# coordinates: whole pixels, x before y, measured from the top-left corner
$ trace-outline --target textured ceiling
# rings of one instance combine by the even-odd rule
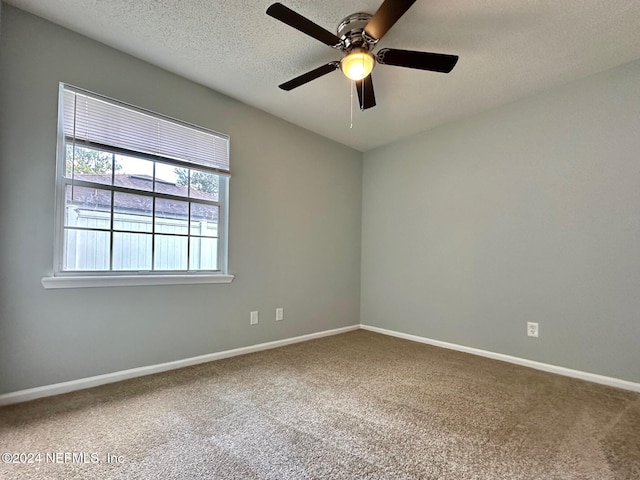
[[[570,1],[546,0],[418,0],[381,41],[379,46],[455,54],[461,57],[452,74],[443,74],[379,65],[372,72],[378,106],[362,113],[355,107],[350,129],[350,82],[338,71],[289,92],[278,89],[277,85],[323,64],[340,58],[340,53],[264,14],[271,1],[205,0],[3,0],[7,3],[52,21],[346,145],[364,151],[453,120],[640,58],[640,0],[592,0]],[[332,32],[343,17],[358,11],[374,13],[382,0],[280,0],[286,5]]]

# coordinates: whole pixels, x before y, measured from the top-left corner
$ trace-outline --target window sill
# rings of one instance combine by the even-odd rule
[[[234,280],[234,275],[156,275],[134,276],[73,276],[43,277],[41,283],[45,289],[77,288],[100,287],[142,286],[157,285],[174,285],[197,284],[211,284],[230,283]]]

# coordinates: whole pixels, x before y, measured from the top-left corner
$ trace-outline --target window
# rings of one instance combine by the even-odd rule
[[[163,277],[162,284],[171,278],[203,277],[227,277],[227,205],[229,177],[229,137],[66,85],[61,85],[59,105],[56,220],[57,226],[54,279],[43,279],[43,284],[59,277],[110,277],[111,286],[114,277]]]

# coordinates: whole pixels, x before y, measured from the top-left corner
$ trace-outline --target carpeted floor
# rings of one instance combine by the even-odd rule
[[[0,452],[31,453],[36,464],[0,464],[1,479],[366,479],[595,479],[640,479],[640,395],[453,351],[445,350],[360,330],[349,333],[4,408],[0,410]]]

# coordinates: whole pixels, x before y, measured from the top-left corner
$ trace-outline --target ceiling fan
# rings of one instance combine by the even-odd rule
[[[374,15],[366,13],[355,13],[344,18],[338,26],[336,35],[325,29],[280,3],[274,3],[265,11],[268,15],[342,52],[344,56],[341,60],[330,62],[280,85],[279,88],[289,91],[340,68],[349,79],[354,80],[361,110],[370,108],[376,105],[371,73],[376,63],[445,73],[449,73],[457,63],[459,56],[453,55],[386,48],[381,49],[374,56],[373,51],[381,39],[416,0],[384,0]]]

